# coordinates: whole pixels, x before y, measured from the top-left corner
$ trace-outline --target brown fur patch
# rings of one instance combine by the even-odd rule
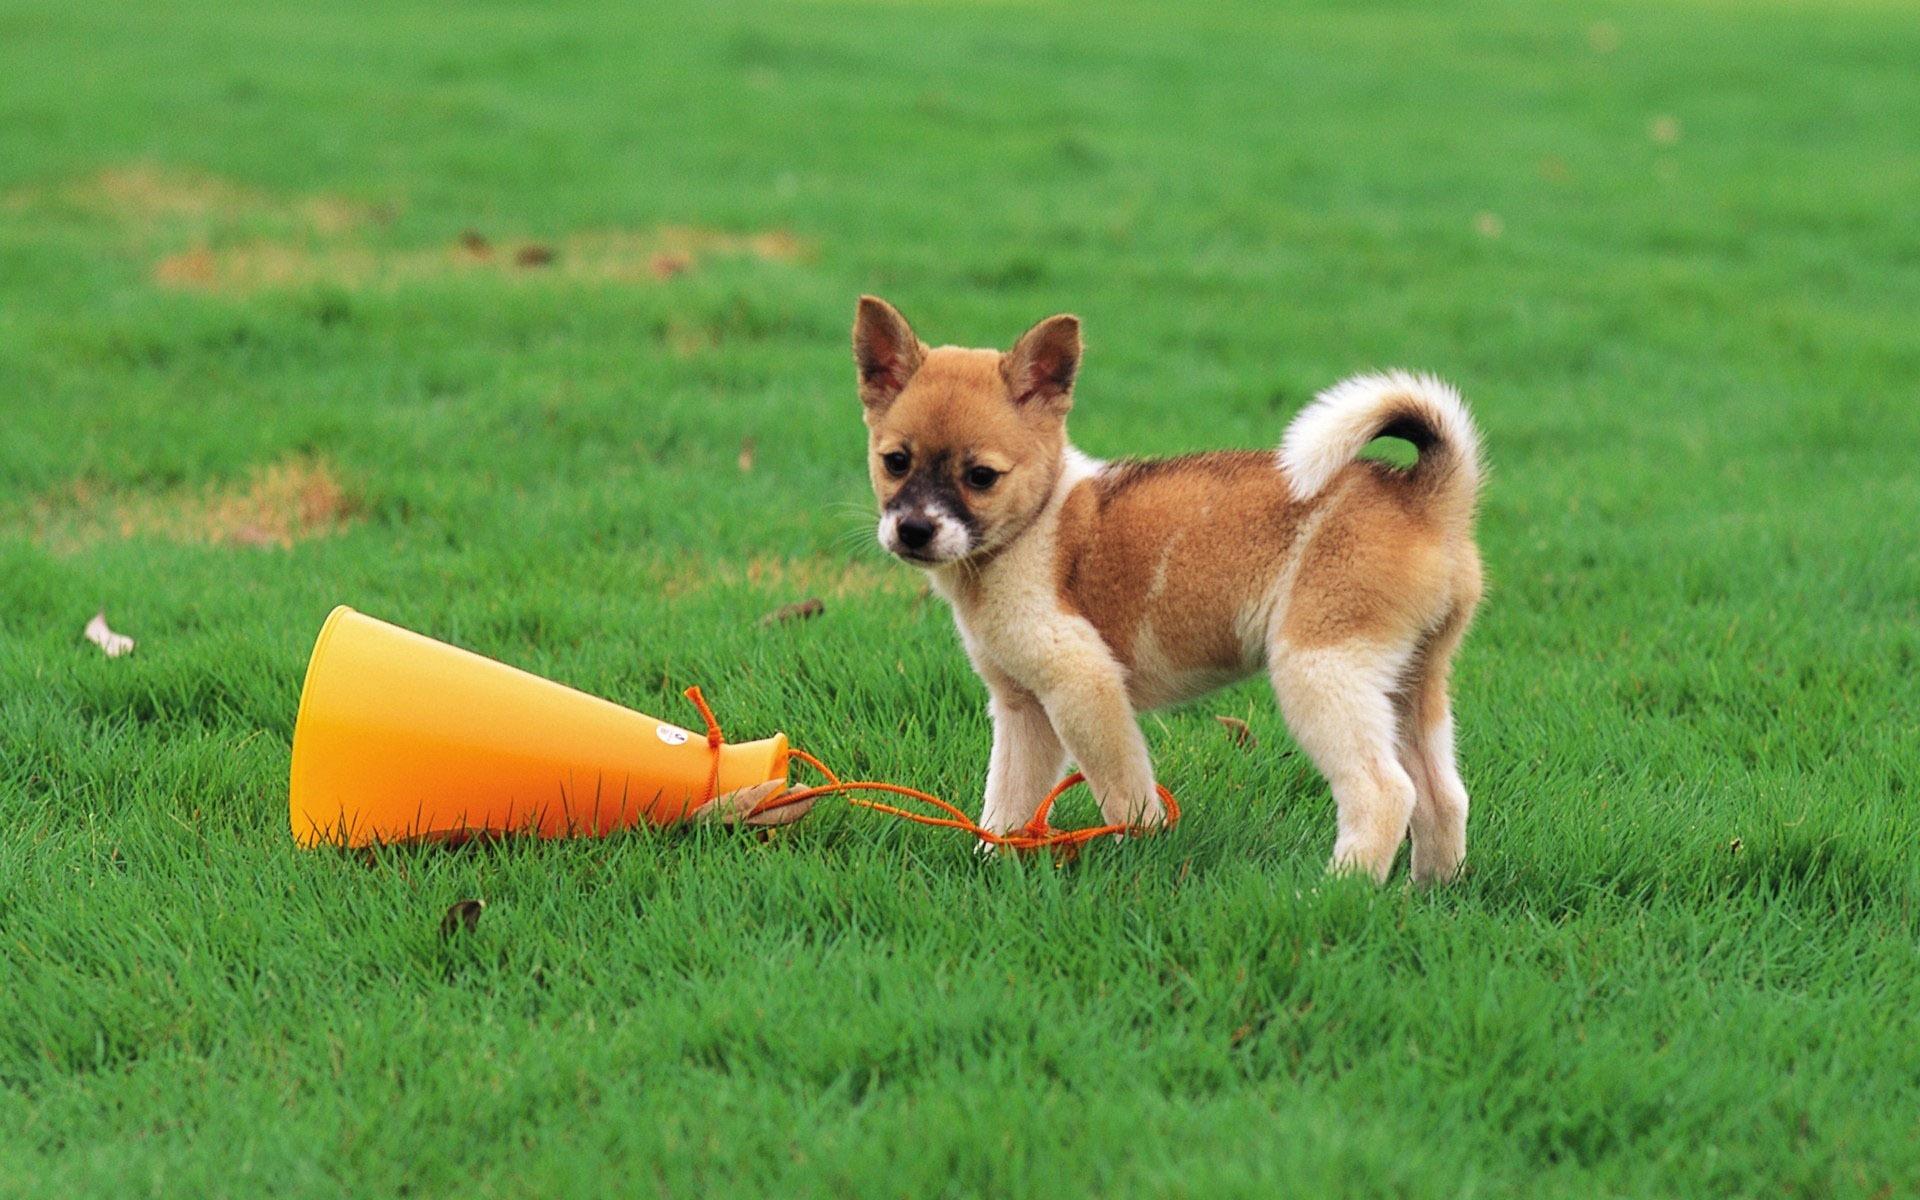
[[[1077,488],[1063,515],[1057,552],[1063,600],[1093,623],[1124,664],[1133,666],[1147,632],[1169,665],[1179,669],[1228,672],[1245,669],[1246,649],[1236,629],[1236,617],[1271,584],[1292,544],[1303,508],[1291,502],[1270,452],[1220,452],[1182,458],[1118,463]]]
[[[1469,538],[1455,536],[1426,512],[1405,474],[1369,461],[1351,465],[1324,495],[1303,505],[1292,500],[1270,452],[1216,452],[1171,459],[1117,462],[1075,490],[1062,510],[1056,553],[1061,601],[1094,624],[1122,664],[1132,668],[1149,646],[1164,665],[1180,671],[1234,673],[1248,667],[1249,642],[1266,631],[1239,629],[1241,620],[1299,555],[1285,607],[1284,638],[1298,648],[1358,639],[1383,641],[1415,634],[1456,603],[1469,612],[1478,594],[1477,558]],[[1305,518],[1323,505],[1326,510],[1307,543],[1298,544]]]
[[[35,541],[59,552],[73,553],[106,540],[155,537],[186,543],[287,548],[298,542],[337,533],[350,523],[360,507],[357,498],[345,487],[336,468],[328,460],[297,457],[254,469],[242,484],[153,492],[127,492],[79,480],[58,492],[32,501],[22,522]]]

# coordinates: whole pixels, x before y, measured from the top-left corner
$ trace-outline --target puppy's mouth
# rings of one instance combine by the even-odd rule
[[[914,548],[903,546],[889,546],[887,551],[895,557],[909,564],[921,567],[932,567],[944,565],[958,560],[965,555],[942,555],[934,553],[928,548]]]

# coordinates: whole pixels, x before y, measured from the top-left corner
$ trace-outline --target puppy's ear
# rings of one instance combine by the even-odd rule
[[[863,405],[871,412],[884,411],[897,398],[922,363],[926,350],[904,317],[886,301],[866,294],[859,299],[853,331],[853,346],[858,375],[858,390]]]
[[[1080,321],[1076,316],[1063,314],[1047,318],[1029,329],[1002,359],[1002,369],[1015,404],[1021,407],[1040,405],[1064,415],[1071,407],[1073,387],[1082,355]]]

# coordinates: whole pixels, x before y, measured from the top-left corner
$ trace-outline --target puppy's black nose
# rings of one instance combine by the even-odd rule
[[[899,541],[908,549],[919,550],[927,546],[933,538],[935,529],[931,522],[921,517],[902,518],[897,524],[896,530]]]

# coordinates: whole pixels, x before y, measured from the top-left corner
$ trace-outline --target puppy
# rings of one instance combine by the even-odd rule
[[[1456,767],[1448,671],[1481,593],[1481,567],[1471,528],[1481,475],[1477,433],[1456,391],[1432,378],[1401,373],[1355,377],[1325,392],[1293,419],[1277,452],[1214,452],[1160,460],[1095,461],[1070,446],[1065,428],[1083,350],[1079,320],[1067,314],[1040,321],[1008,351],[925,346],[895,308],[871,296],[858,304],[853,341],[883,548],[925,571],[952,609],[969,658],[989,690],[994,736],[980,826],[999,833],[1024,826],[1070,756],[1086,774],[1106,821],[1150,828],[1166,820],[1136,711],[1187,700],[1257,671],[1267,671],[1289,729],[1331,785],[1339,816],[1330,868],[1385,880],[1410,829],[1415,881],[1451,880],[1464,860],[1468,797]],[[1403,437],[1418,449],[1418,462],[1404,470],[1356,456],[1377,436]]]

